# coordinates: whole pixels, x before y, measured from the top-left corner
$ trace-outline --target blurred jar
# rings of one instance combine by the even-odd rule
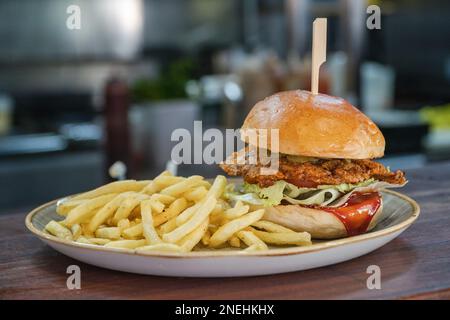
[[[4,135],[8,133],[10,131],[12,123],[13,101],[9,96],[2,94],[0,94],[0,135]]]
[[[362,107],[367,111],[378,111],[393,108],[395,87],[395,72],[393,68],[372,62],[367,62],[362,64],[360,72],[361,72],[361,91]]]

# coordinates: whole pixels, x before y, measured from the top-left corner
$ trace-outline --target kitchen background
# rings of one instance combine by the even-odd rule
[[[108,167],[118,159],[127,165],[127,177],[148,179],[165,168],[174,142],[169,141],[174,128],[192,129],[194,120],[203,120],[203,128],[238,128],[246,114],[255,102],[277,91],[296,88],[309,89],[312,20],[316,17],[328,17],[328,57],[321,71],[320,91],[348,99],[374,119],[387,139],[386,157],[381,161],[393,169],[419,167],[429,162],[450,160],[450,2],[443,0],[418,1],[414,0],[368,1],[362,0],[173,0],[0,0],[0,213],[20,211],[62,196],[95,187],[109,180]],[[212,176],[220,172],[215,165],[182,165],[177,168],[180,175],[197,174]],[[374,4],[381,8],[381,29],[370,30],[366,27],[367,7]],[[81,8],[81,29],[72,30],[65,25],[71,13],[66,11],[71,4]]]

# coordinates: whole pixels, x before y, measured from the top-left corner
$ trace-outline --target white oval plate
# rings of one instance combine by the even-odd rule
[[[419,216],[420,209],[416,202],[408,197],[393,191],[383,191],[384,206],[380,222],[372,231],[365,234],[342,239],[325,241],[315,241],[311,246],[297,247],[271,248],[269,250],[249,253],[244,253],[234,250],[219,250],[197,251],[183,254],[162,252],[142,253],[137,253],[133,250],[108,248],[63,240],[43,232],[44,226],[51,220],[62,220],[55,212],[56,201],[45,204],[29,213],[26,218],[26,225],[29,230],[54,249],[68,256],[83,262],[101,267],[120,271],[152,275],[186,277],[228,277],[265,275],[310,269],[334,264],[355,258],[377,249],[395,238],[410,226]]]

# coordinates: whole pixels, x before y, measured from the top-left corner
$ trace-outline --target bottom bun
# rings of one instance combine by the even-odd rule
[[[312,238],[317,239],[334,239],[348,236],[347,230],[341,220],[332,213],[323,210],[304,207],[297,205],[280,205],[266,208],[265,212],[264,219],[281,225],[296,231],[310,233]],[[375,227],[381,217],[382,207],[382,201],[381,204],[377,211],[372,218],[367,230],[368,232]]]

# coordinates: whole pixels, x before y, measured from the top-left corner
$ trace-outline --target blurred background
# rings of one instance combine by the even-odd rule
[[[414,0],[160,0],[0,0],[0,213],[20,211],[55,198],[95,187],[109,180],[108,167],[117,160],[127,164],[127,177],[149,179],[166,167],[174,142],[169,141],[172,131],[177,128],[192,130],[194,120],[203,120],[203,128],[239,128],[249,109],[259,100],[278,91],[298,88],[310,89],[311,22],[317,17],[328,17],[328,61],[321,67],[320,92],[344,97],[367,113],[379,126],[387,140],[386,157],[381,161],[393,169],[422,167],[428,163],[450,159],[450,2],[445,0],[418,1]],[[180,175],[197,174],[212,176],[220,172],[215,165],[182,165],[177,169]],[[366,27],[367,7],[375,4],[381,8],[381,29],[370,30]],[[69,29],[66,24],[71,13],[66,10],[72,4],[80,7],[81,29]]]

